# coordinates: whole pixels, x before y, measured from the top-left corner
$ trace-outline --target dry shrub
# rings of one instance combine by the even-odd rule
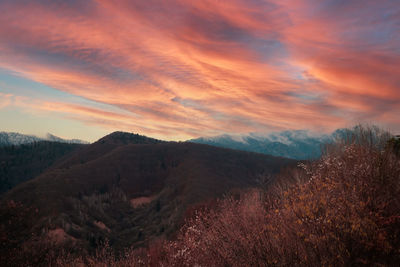
[[[94,254],[90,255],[86,253],[80,255],[76,253],[73,254],[64,252],[60,254],[49,255],[48,266],[73,267],[82,267],[86,266],[91,267],[120,267],[143,266],[149,266],[149,262],[150,256],[145,248],[139,249],[128,248],[122,253],[116,253],[109,244],[108,241],[104,241],[103,243],[98,246],[98,248]]]
[[[309,164],[301,164],[308,174],[308,180],[291,186],[286,186],[286,190],[276,191],[272,196],[263,200],[257,192],[250,193],[239,201],[228,199],[220,202],[217,209],[199,213],[183,228],[176,241],[166,243],[161,254],[165,255],[160,264],[168,266],[262,266],[270,265],[281,266],[293,265],[298,266],[319,266],[396,265],[400,260],[400,182],[400,166],[399,159],[388,144],[388,134],[375,128],[367,128],[359,126],[335,144],[328,147],[321,159]]]

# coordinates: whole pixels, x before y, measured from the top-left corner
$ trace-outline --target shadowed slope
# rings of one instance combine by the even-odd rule
[[[4,193],[18,184],[32,179],[43,172],[53,164],[59,160],[61,160],[66,156],[79,149],[84,145],[76,144],[71,144],[55,142],[41,141],[28,144],[24,144],[17,146],[12,145],[10,146],[0,147],[0,194]]]

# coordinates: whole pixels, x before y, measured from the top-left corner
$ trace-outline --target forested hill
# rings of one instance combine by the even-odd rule
[[[29,180],[40,174],[56,162],[65,156],[85,145],[77,144],[72,144],[56,142],[42,141],[25,144],[0,147],[0,195],[19,184]]]

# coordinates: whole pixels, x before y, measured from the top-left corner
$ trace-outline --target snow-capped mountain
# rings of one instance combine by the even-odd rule
[[[31,135],[27,135],[11,132],[0,132],[0,146],[17,145],[25,144],[39,141],[43,140],[41,138]]]
[[[27,144],[40,141],[49,141],[65,143],[85,144],[89,143],[88,142],[76,139],[69,140],[58,137],[51,134],[47,134],[46,137],[43,138],[32,135],[27,135],[18,133],[10,132],[0,132],[0,146],[5,146],[16,145]]]
[[[266,135],[251,134],[247,135],[222,135],[214,137],[205,137],[189,140],[191,142],[211,145],[221,147],[249,151],[295,159],[313,159],[318,158],[321,154],[321,149],[323,144],[331,142],[344,130],[340,129],[328,135],[324,134],[318,135],[305,130],[286,131],[274,133]]]

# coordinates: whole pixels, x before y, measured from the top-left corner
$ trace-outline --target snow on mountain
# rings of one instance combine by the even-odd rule
[[[17,145],[25,144],[39,141],[43,140],[41,138],[31,135],[27,135],[11,132],[0,132],[0,146]]]
[[[49,141],[65,143],[87,144],[88,142],[76,139],[73,139],[69,140],[58,137],[51,134],[48,134],[43,138],[32,135],[28,135],[12,132],[0,132],[0,146],[5,146],[16,145],[27,144],[40,141]]]
[[[196,139],[188,140],[191,142],[211,145],[215,146],[228,148],[267,154],[295,159],[311,159],[318,158],[321,154],[322,145],[333,141],[337,135],[338,130],[329,135],[312,133],[304,130],[296,130],[294,131],[289,131],[277,132],[263,135],[254,133],[246,135],[227,135],[227,134],[214,137],[201,137]]]

